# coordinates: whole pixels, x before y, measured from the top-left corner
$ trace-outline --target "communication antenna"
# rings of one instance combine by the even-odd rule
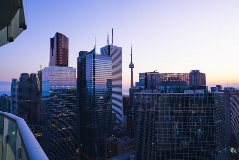
[[[109,45],[109,34],[107,32],[107,45]]]
[[[112,46],[113,44],[113,27],[112,29]]]
[[[42,65],[40,65],[40,72],[42,69]]]
[[[95,38],[95,47],[94,47],[96,51],[96,36]]]

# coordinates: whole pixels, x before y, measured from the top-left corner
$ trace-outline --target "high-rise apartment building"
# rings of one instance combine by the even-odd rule
[[[18,86],[18,106],[19,110],[18,115],[26,120],[26,122],[35,122],[39,121],[39,114],[38,104],[40,100],[39,97],[39,88],[40,88],[39,84],[39,80],[37,74],[31,73],[30,75],[27,73],[22,73],[19,79]]]
[[[107,55],[99,55],[95,53],[95,48],[90,52],[81,51],[77,60],[77,90],[79,110],[78,113],[80,118],[78,121],[79,123],[78,128],[79,126],[80,138],[79,137],[80,145],[80,149],[88,159],[105,159],[105,138],[111,135],[112,129],[112,123],[111,119],[112,111],[112,102],[111,98],[112,92],[112,64],[111,57]]]
[[[11,86],[11,97],[10,108],[10,112],[15,115],[19,114],[18,113],[18,79],[12,79]]]
[[[49,159],[57,160],[62,159],[71,159],[75,156],[75,152],[77,148],[76,131],[76,69],[70,67],[66,67],[50,66],[42,70],[42,101],[43,117],[42,121],[43,125],[42,134],[42,146]]]
[[[223,93],[204,93],[198,94],[194,93],[190,94],[178,93],[135,93],[134,110],[135,108],[135,159],[142,159],[146,160],[157,159],[163,160],[174,159],[202,159],[223,160],[228,159],[228,155],[226,137],[226,133],[224,109],[224,104]]]
[[[122,49],[123,48],[112,45],[106,45],[106,46],[101,48],[101,55],[106,55],[111,57],[112,61],[112,112],[115,113],[116,113],[116,118],[117,122],[123,124],[123,109],[122,90]]]
[[[53,38],[50,38],[50,59],[49,66],[61,66],[68,67],[68,60],[69,44],[69,40],[66,36],[62,34],[57,32]]]

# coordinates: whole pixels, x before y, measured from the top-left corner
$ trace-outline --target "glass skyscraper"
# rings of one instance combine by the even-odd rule
[[[18,107],[18,79],[12,79],[11,86],[11,101],[10,112],[15,115],[17,115],[19,110]]]
[[[122,88],[122,49],[123,48],[112,45],[108,45],[106,46],[101,48],[101,55],[106,55],[111,57],[112,63],[112,112],[115,113],[116,113],[116,120],[117,122],[122,124],[123,125],[123,107]]]
[[[43,115],[42,146],[44,151],[47,155],[49,159],[53,159],[57,160],[62,159],[70,159],[74,157],[77,148],[76,131],[76,69],[71,67],[64,67],[50,66],[42,70],[42,103]]]
[[[84,154],[88,159],[105,159],[105,138],[111,135],[112,125],[111,121],[112,107],[111,97],[112,91],[112,64],[111,57],[104,55],[99,55],[95,53],[95,48],[91,52],[81,51],[78,58],[77,63],[77,90],[79,110],[78,113],[80,118],[78,119],[79,125],[78,124],[80,136],[79,140],[80,142],[80,148]]]
[[[175,159],[180,160],[189,159],[206,160],[204,159],[217,160],[224,160],[228,159],[226,136],[223,93],[204,93],[200,94],[192,93],[194,94],[172,93],[135,93],[134,105],[135,113],[135,159],[153,160],[158,159],[162,160]]]

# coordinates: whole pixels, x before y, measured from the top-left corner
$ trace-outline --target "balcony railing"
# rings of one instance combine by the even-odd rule
[[[46,155],[37,141],[29,128],[24,120],[12,114],[0,111],[0,159],[3,160],[9,159],[24,160],[48,160],[47,156]]]

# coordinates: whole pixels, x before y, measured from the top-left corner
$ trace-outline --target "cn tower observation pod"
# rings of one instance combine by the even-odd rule
[[[24,0],[0,0],[0,47],[10,42],[13,42],[16,37],[24,30],[27,28],[25,20],[24,7]]]

